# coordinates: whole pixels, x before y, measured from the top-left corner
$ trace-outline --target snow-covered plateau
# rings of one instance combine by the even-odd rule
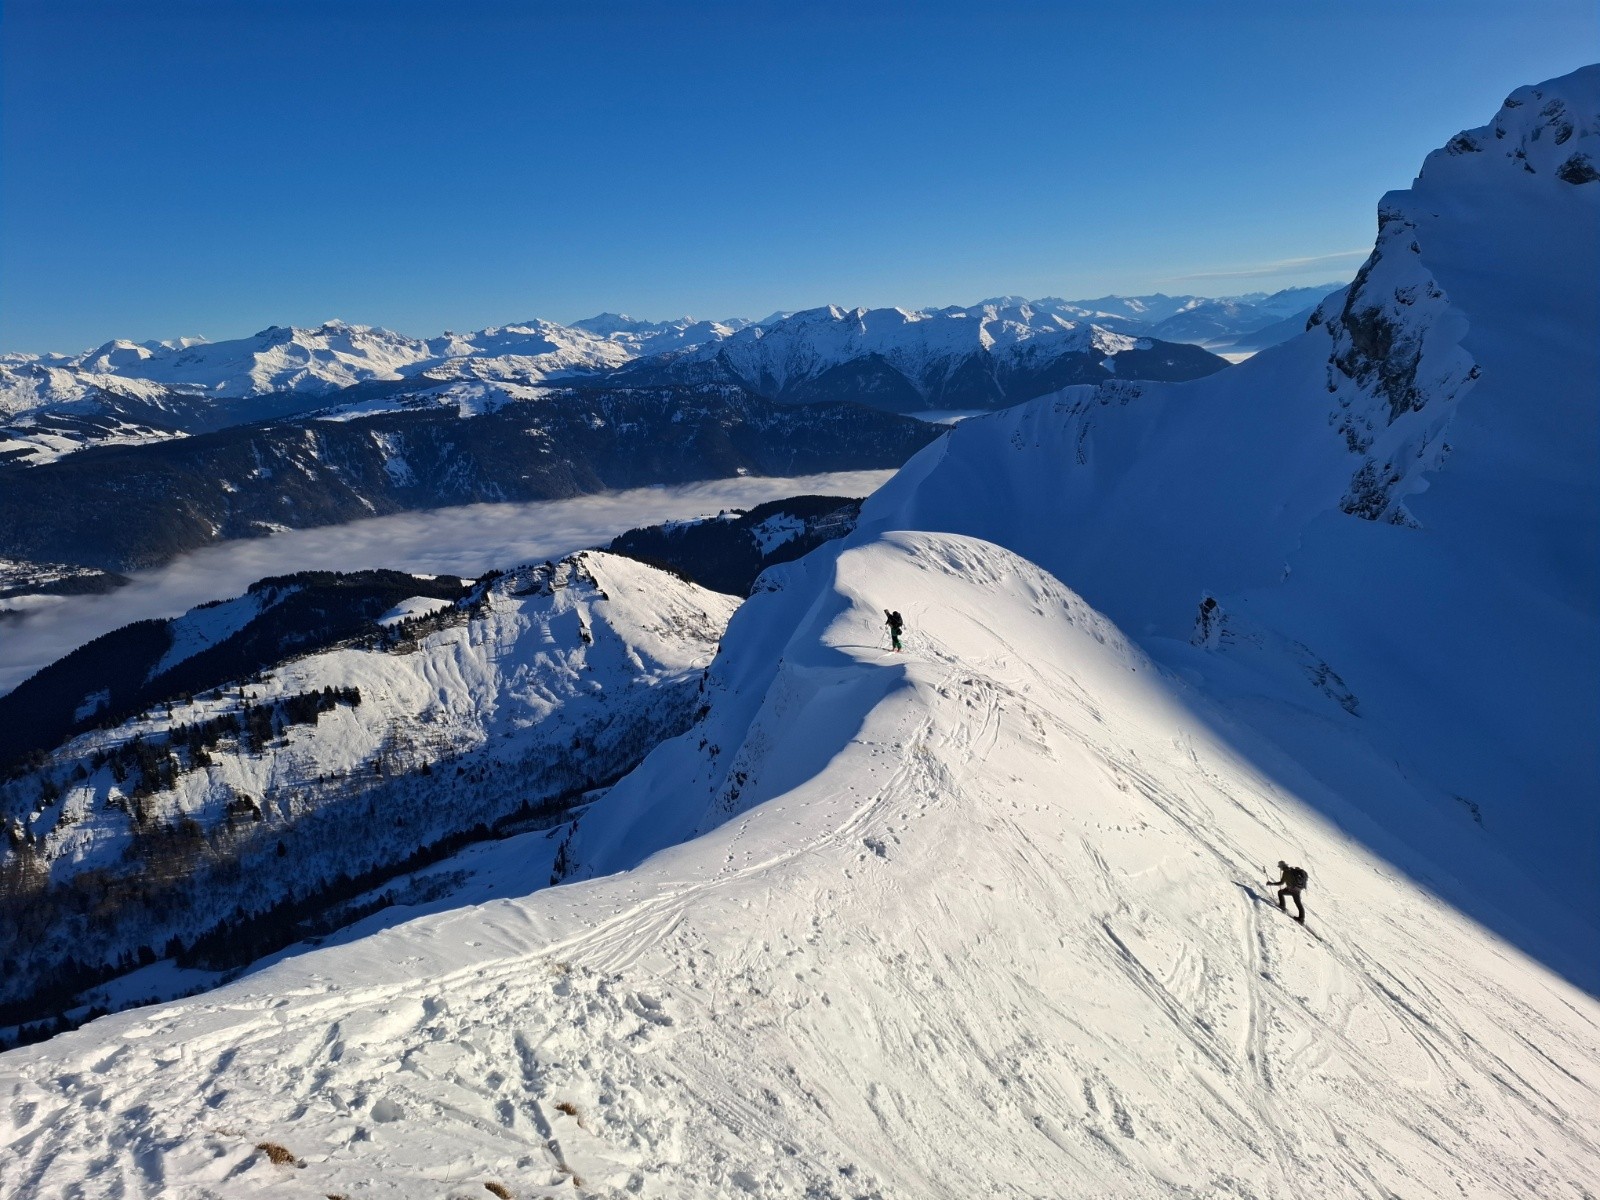
[[[0,1192],[39,1197],[529,1197],[828,1198],[1340,1196],[1593,1197],[1600,1172],[1600,796],[1600,559],[1599,66],[1513,93],[1493,120],[1430,156],[1413,187],[1384,197],[1373,256],[1301,337],[1196,382],[1079,386],[955,426],[866,502],[854,533],[764,574],[723,635],[693,728],[661,745],[563,831],[553,857],[528,849],[524,895],[498,882],[373,922],[197,998],[117,1015],[0,1058]],[[1306,927],[1285,917],[1264,883],[1279,858],[1310,870]],[[884,609],[907,618],[905,653],[886,648]]]

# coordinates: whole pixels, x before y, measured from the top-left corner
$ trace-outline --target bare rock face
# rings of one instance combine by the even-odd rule
[[[1440,434],[1455,404],[1478,377],[1478,367],[1458,344],[1467,324],[1450,306],[1448,298],[1425,264],[1414,221],[1405,213],[1405,193],[1391,193],[1380,208],[1378,241],[1373,252],[1343,296],[1331,297],[1313,320],[1334,340],[1327,367],[1327,389],[1336,401],[1329,418],[1352,454],[1361,456],[1341,505],[1344,512],[1370,520],[1411,523],[1400,499],[1417,476],[1440,465],[1447,446]]]
[[[1579,185],[1600,180],[1600,170],[1596,169],[1589,155],[1584,153],[1575,153],[1566,160],[1556,170],[1556,177],[1570,184]]]
[[[1450,448],[1444,434],[1456,408],[1482,373],[1461,343],[1469,327],[1427,265],[1429,249],[1418,229],[1442,200],[1430,187],[1438,178],[1471,169],[1478,186],[1502,186],[1507,172],[1518,177],[1515,187],[1577,186],[1600,178],[1588,149],[1600,135],[1600,113],[1586,110],[1580,92],[1556,96],[1551,84],[1517,89],[1489,125],[1460,133],[1428,158],[1414,188],[1385,195],[1380,206],[1377,245],[1346,292],[1328,299],[1307,326],[1322,326],[1333,340],[1327,372],[1327,390],[1336,400],[1329,420],[1359,459],[1340,507],[1352,516],[1401,524],[1414,523],[1402,497],[1420,488],[1422,475],[1441,466]]]

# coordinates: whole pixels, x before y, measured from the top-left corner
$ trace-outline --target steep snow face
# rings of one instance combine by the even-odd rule
[[[1429,157],[1414,187],[1384,197],[1378,245],[1349,291],[1327,301],[1315,329],[1224,374],[1185,385],[1121,384],[1075,390],[956,428],[950,439],[914,460],[863,512],[863,527],[943,529],[996,539],[1047,567],[1136,637],[1171,640],[1169,658],[1239,700],[1244,723],[1274,729],[1264,696],[1315,714],[1272,735],[1404,841],[1441,893],[1593,985],[1600,956],[1600,693],[1600,415],[1597,411],[1600,187],[1560,168],[1594,149],[1600,128],[1600,68],[1515,93],[1493,123]],[[1424,784],[1448,822],[1395,822],[1387,804],[1396,784],[1298,744],[1327,723],[1349,726],[1406,777]],[[1522,888],[1463,848],[1459,862],[1440,857],[1442,830],[1453,824],[1538,882]],[[1209,594],[1221,606],[1199,630],[1196,607]]]
[[[895,533],[778,568],[731,624],[707,694],[712,714],[592,807],[558,855],[577,876],[631,865],[627,873],[441,913],[282,962],[198,1000],[109,1017],[44,1045],[0,1055],[0,1163],[19,1192],[191,1199],[281,1192],[409,1197],[441,1188],[677,1198],[1296,1195],[1582,1196],[1600,1151],[1586,1118],[1600,1087],[1600,1008],[1407,881],[1245,758],[1118,629],[1046,573],[998,546],[959,536]],[[1312,866],[1311,929],[1296,927],[1265,898],[1262,861],[1283,857]],[[910,619],[907,654],[881,649],[884,604]],[[274,1165],[260,1144],[280,1146],[303,1166]]]

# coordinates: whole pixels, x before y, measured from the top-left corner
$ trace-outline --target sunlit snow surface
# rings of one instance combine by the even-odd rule
[[[497,883],[449,910],[285,961],[202,998],[114,1017],[0,1059],[0,1190],[44,1197],[463,1196],[484,1194],[712,1197],[1588,1197],[1600,1175],[1600,1002],[1572,982],[1595,971],[1581,862],[1593,818],[1596,509],[1594,235],[1598,185],[1558,183],[1553,168],[1600,134],[1600,69],[1516,95],[1478,147],[1430,162],[1416,190],[1386,199],[1415,235],[1387,223],[1355,306],[1325,305],[1322,326],[1209,381],[1075,391],[960,425],[870,500],[852,537],[769,572],[733,619],[706,680],[706,715],[590,807],[561,847],[573,883],[516,898]],[[1391,319],[1392,372],[1415,347],[1420,404],[1389,405],[1370,357],[1339,376],[1330,365],[1377,311]],[[1267,865],[1282,857],[1311,868],[1308,928],[1264,900]],[[885,649],[883,608],[906,615],[906,653]],[[1551,888],[1528,876],[1544,854],[1565,865]],[[1221,627],[1193,623],[1207,590],[1217,596]],[[282,1145],[304,1166],[273,1165],[259,1143]],[[529,850],[530,891],[551,861]]]
[[[1408,882],[1238,755],[1118,631],[1045,573],[990,543],[945,535],[897,534],[781,570],[783,590],[758,596],[734,619],[708,725],[663,749],[600,805],[612,817],[573,847],[597,869],[628,865],[659,841],[710,829],[620,875],[432,916],[284,963],[201,999],[107,1018],[75,1034],[0,1058],[7,1187],[19,1194],[107,1196],[464,1195],[498,1181],[518,1195],[728,1196],[1359,1195],[1578,1196],[1600,1153],[1588,1118],[1600,1080],[1598,1006]],[[1308,930],[1262,901],[1263,860],[1285,855],[1315,864]],[[911,622],[907,654],[882,650],[879,608],[893,601]],[[274,1166],[253,1147],[266,1140],[290,1148],[304,1168]]]

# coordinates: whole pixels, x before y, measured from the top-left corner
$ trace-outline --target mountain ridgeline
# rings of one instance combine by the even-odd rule
[[[90,566],[113,571],[149,567],[218,540],[262,536],[280,529],[327,525],[396,512],[470,503],[556,499],[613,489],[750,474],[786,475],[895,466],[943,432],[937,426],[855,405],[783,406],[737,386],[553,389],[535,400],[507,402],[464,417],[455,405],[398,408],[355,419],[297,418],[139,446],[102,446],[35,467],[5,470],[0,496],[0,558]]]
[[[0,1029],[74,1006],[76,994],[164,956],[210,970],[226,970],[302,937],[325,910],[406,870],[513,826],[559,824],[567,806],[630,768],[657,742],[688,727],[698,703],[695,685],[738,601],[637,561],[597,551],[463,580],[386,571],[312,572],[261,581],[238,598],[199,607],[174,620],[139,622],[89,643],[0,699],[0,820]]]
[[[531,820],[556,821],[575,795],[612,779],[693,718],[695,665],[708,658],[729,616],[759,573],[853,530],[860,499],[805,495],[694,520],[629,530],[606,551],[489,573],[474,581],[393,571],[307,572],[259,580],[241,596],[200,605],[177,619],[140,621],[102,636],[52,664],[0,699],[0,912],[11,912],[14,940],[0,942],[10,986],[0,988],[0,1025],[41,1020],[88,990],[148,963],[155,950],[218,969],[240,965],[328,923],[339,904],[402,871]],[[91,914],[82,905],[95,895],[118,910]],[[253,864],[248,887],[235,876],[243,863]]]
[[[142,620],[103,635],[63,657],[0,698],[0,775],[43,763],[45,754],[70,735],[92,728],[114,726],[141,712],[226,685],[236,686],[294,655],[305,655],[349,639],[376,637],[378,618],[408,598],[422,597],[452,604],[467,600],[472,590],[454,577],[428,578],[397,571],[372,570],[349,573],[318,571],[260,580],[241,597],[203,606],[176,620]]]
[[[610,376],[614,381],[647,384],[739,385],[795,406],[848,400],[895,412],[997,409],[1075,384],[1103,382],[1114,378],[1177,381],[1199,378],[1226,369],[1226,361],[1201,347],[1118,333],[1097,324],[1077,322],[1027,304],[993,304],[974,309],[933,313],[831,308],[803,311],[773,325],[750,326],[716,342],[631,362]]]
[[[799,558],[825,542],[848,534],[855,526],[862,500],[823,496],[801,496],[761,504],[748,511],[733,510],[714,517],[632,529],[614,539],[606,549],[669,570],[701,586],[741,598],[748,595],[758,576],[769,567]]]

